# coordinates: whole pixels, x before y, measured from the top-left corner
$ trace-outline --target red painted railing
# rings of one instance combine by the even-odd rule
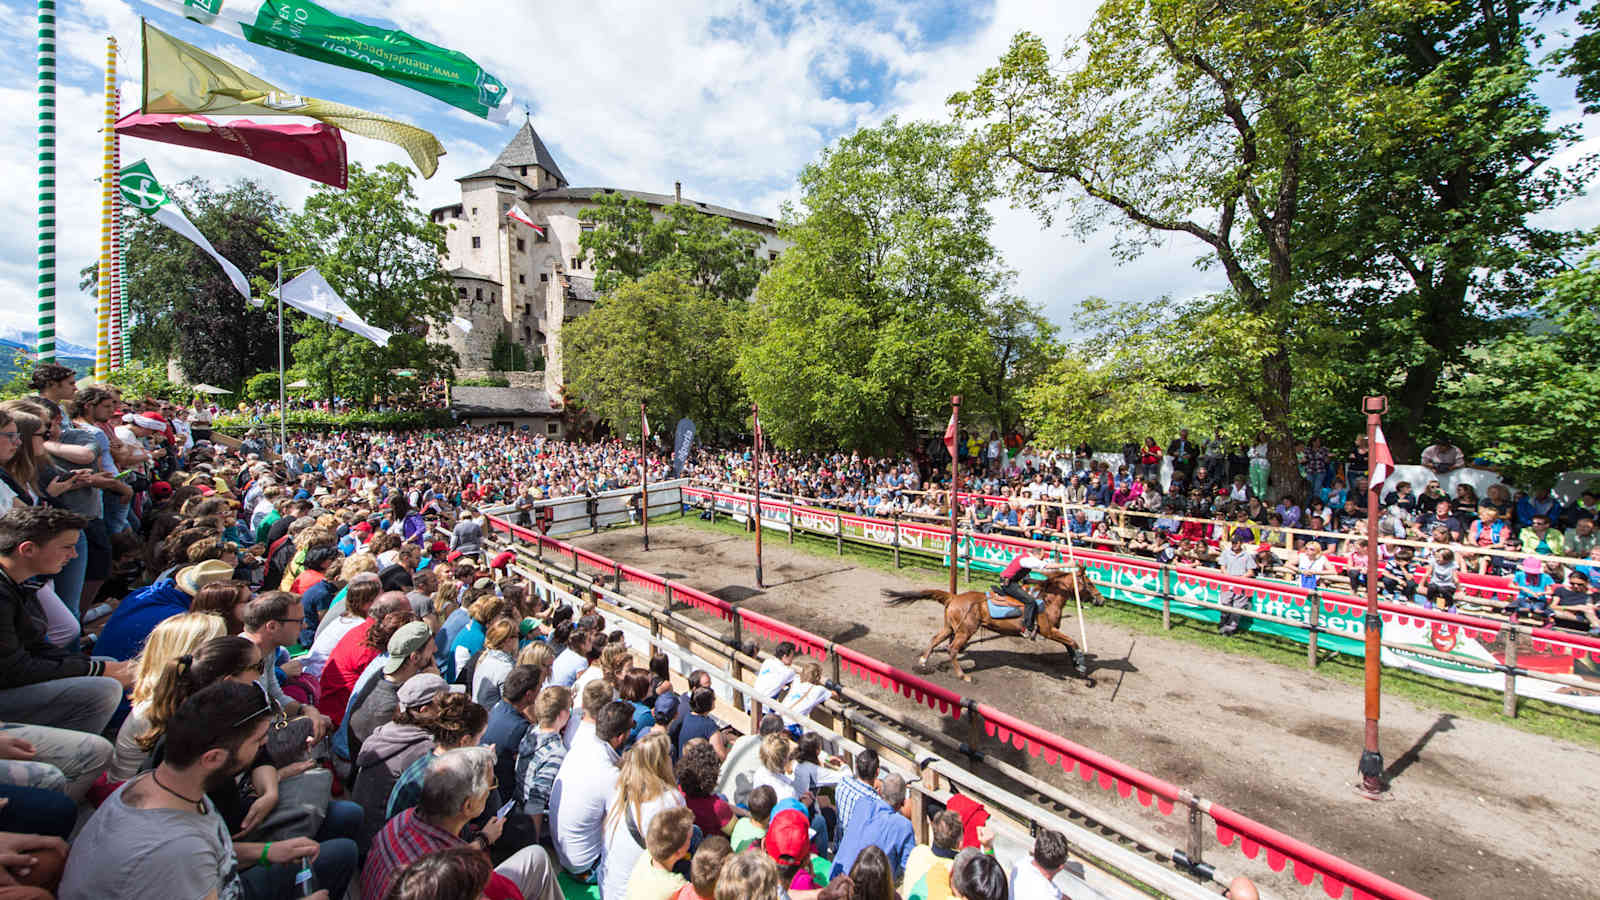
[[[977,715],[986,734],[1001,743],[1078,774],[1082,780],[1169,816],[1180,801],[1178,786],[984,704],[971,702],[962,695],[876,659],[760,613],[739,609],[716,597],[677,582],[671,582],[674,599],[728,621],[738,616],[742,628],[777,642],[788,640],[813,658],[826,658],[830,651],[838,655],[842,671],[953,717]],[[1294,876],[1306,886],[1321,875],[1326,895],[1337,900],[1349,888],[1356,900],[1421,900],[1425,896],[1217,804],[1202,802],[1202,807],[1215,821],[1217,840],[1228,847],[1238,840],[1245,856],[1254,860],[1265,849],[1267,865],[1275,872],[1292,863]],[[625,581],[664,594],[668,581],[652,573],[616,562],[580,548],[576,558],[604,573],[621,572]],[[575,547],[490,516],[491,528],[571,559]]]

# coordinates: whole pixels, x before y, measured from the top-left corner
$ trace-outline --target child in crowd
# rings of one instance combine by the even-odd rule
[[[752,788],[747,799],[748,816],[738,819],[730,838],[734,853],[740,852],[764,838],[772,812],[778,801],[777,793],[768,784]]]
[[[702,840],[692,857],[690,881],[674,895],[673,900],[715,900],[718,878],[726,861],[734,854],[728,839],[719,835],[713,835]]]
[[[687,880],[679,869],[693,870],[689,863],[690,847],[693,836],[693,813],[684,806],[662,810],[651,820],[646,836],[646,853],[639,858],[628,881],[626,900],[670,900],[687,885]]]
[[[1546,573],[1538,557],[1529,556],[1523,559],[1519,570],[1513,578],[1513,585],[1517,590],[1517,597],[1509,615],[1510,621],[1516,624],[1520,613],[1528,612],[1543,616],[1546,628],[1554,624],[1549,606],[1548,589],[1554,586],[1554,579]]]
[[[1317,588],[1320,577],[1331,572],[1331,566],[1322,551],[1322,546],[1320,542],[1313,540],[1305,543],[1297,561],[1297,569],[1300,587],[1314,592]]]
[[[1447,611],[1454,612],[1456,608],[1455,596],[1459,586],[1458,569],[1453,552],[1445,547],[1435,550],[1433,564],[1430,569],[1426,587],[1427,597],[1422,606],[1431,609],[1442,606]]]
[[[1383,591],[1393,599],[1409,603],[1414,601],[1416,587],[1412,567],[1414,552],[1410,547],[1401,546],[1384,567],[1381,585]]]

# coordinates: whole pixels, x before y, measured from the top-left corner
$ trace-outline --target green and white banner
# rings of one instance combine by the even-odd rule
[[[512,94],[505,85],[464,54],[423,41],[402,31],[383,29],[336,14],[308,0],[148,0],[153,5],[252,43],[314,60],[378,76],[410,88],[481,117],[504,122],[511,108]]]
[[[194,243],[220,265],[233,285],[248,302],[250,298],[249,283],[240,269],[217,252],[206,237],[201,233],[165,192],[145,161],[141,160],[121,169],[119,176],[119,190],[124,201],[145,216],[153,219]]]

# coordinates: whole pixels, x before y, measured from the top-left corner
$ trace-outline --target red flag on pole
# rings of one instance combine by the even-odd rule
[[[524,225],[538,233],[541,237],[545,235],[545,231],[544,227],[537,224],[525,213],[516,205],[512,205],[506,213],[506,217]]]
[[[641,410],[641,415],[643,438],[648,439],[651,437],[650,426],[649,427],[647,416],[642,405]]]
[[[1373,465],[1369,490],[1379,491],[1387,479],[1394,470],[1394,463],[1381,427],[1376,427],[1374,443],[1371,449]]]
[[[958,434],[957,425],[958,421],[955,407],[953,407],[951,416],[943,437],[944,444],[952,459],[957,459],[957,440]]]

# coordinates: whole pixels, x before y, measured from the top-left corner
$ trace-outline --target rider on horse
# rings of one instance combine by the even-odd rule
[[[1053,564],[1037,557],[1025,554],[1015,556],[1002,572],[1002,583],[997,592],[1021,602],[1023,610],[1023,634],[1031,640],[1036,638],[1038,614],[1044,601],[1021,586],[1029,577],[1030,573],[1035,572],[1047,576],[1071,571],[1067,565]]]

